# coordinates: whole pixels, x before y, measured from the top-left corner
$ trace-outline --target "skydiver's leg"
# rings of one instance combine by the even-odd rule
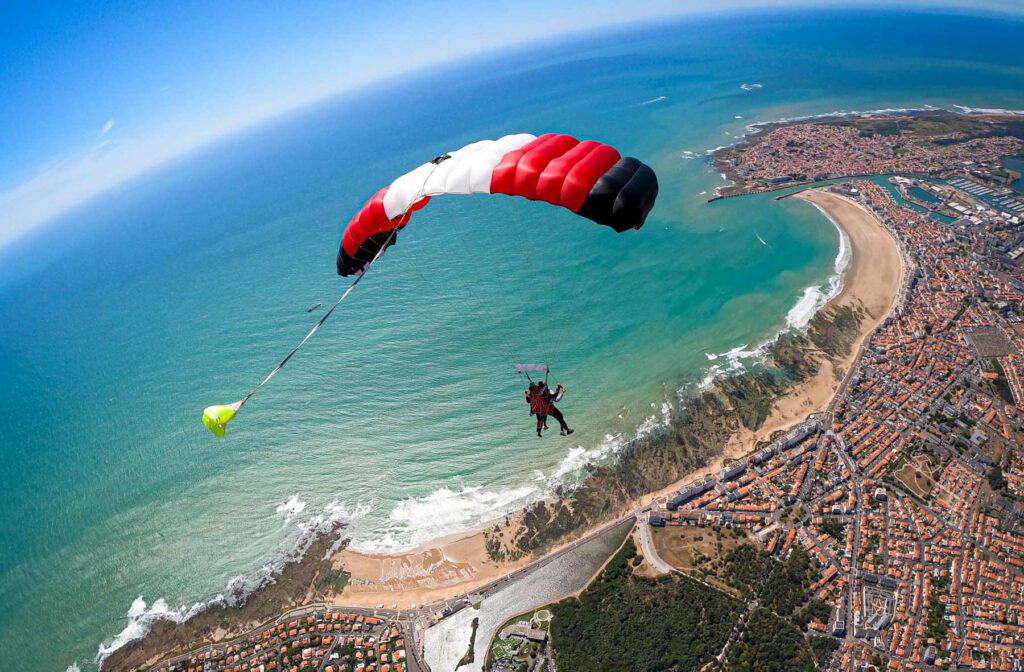
[[[551,416],[554,417],[559,424],[561,428],[561,434],[566,435],[570,434],[574,431],[570,429],[566,423],[562,414],[557,408],[552,405],[551,408]]]
[[[537,414],[537,422],[536,429],[538,437],[542,437],[542,429],[544,426],[546,420],[546,416],[541,415]]]

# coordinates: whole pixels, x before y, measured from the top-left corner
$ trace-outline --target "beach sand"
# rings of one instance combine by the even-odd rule
[[[763,440],[804,420],[809,414],[823,410],[829,405],[843,377],[850,369],[864,340],[885,318],[893,307],[903,276],[902,256],[895,240],[874,216],[861,204],[829,191],[815,189],[797,193],[791,197],[813,203],[844,231],[851,247],[851,261],[844,274],[841,291],[824,308],[844,306],[861,307],[867,312],[849,354],[836,362],[823,361],[817,374],[805,381],[777,400],[772,413],[757,431],[743,429],[732,438],[726,448],[724,458],[731,459],[741,457],[751,451],[756,442]]]
[[[484,541],[483,528],[434,540],[429,546],[398,554],[368,554],[348,549],[338,552],[333,559],[336,564],[351,573],[351,580],[338,600],[342,604],[353,606],[376,607],[383,603],[387,607],[409,608],[413,605],[423,605],[469,593],[515,569],[528,563],[529,559],[498,563],[488,559]]]
[[[803,420],[811,413],[823,410],[829,405],[844,375],[848,372],[864,340],[891,310],[902,280],[902,259],[897,243],[872,214],[858,203],[833,193],[820,190],[808,190],[792,196],[815,204],[844,231],[850,243],[852,259],[845,272],[841,291],[827,306],[861,306],[868,311],[849,355],[836,363],[823,362],[818,373],[778,399],[772,413],[758,431],[740,430],[729,440],[723,454],[677,483],[642,498],[636,505],[642,506],[696,479],[719,470],[725,461],[740,458],[754,450],[756,443]],[[525,559],[512,563],[496,563],[488,560],[484,541],[483,528],[438,540],[425,547],[406,553],[390,555],[370,555],[346,549],[336,555],[333,560],[352,574],[351,582],[337,599],[339,603],[355,606],[397,605],[402,608],[448,599],[471,592],[529,562]]]

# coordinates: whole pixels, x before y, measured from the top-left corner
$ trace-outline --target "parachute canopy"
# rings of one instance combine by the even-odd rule
[[[559,134],[515,134],[492,140],[479,141],[438,157],[401,176],[375,194],[350,221],[344,232],[337,260],[337,272],[343,276],[362,273],[383,248],[395,242],[396,231],[407,224],[411,213],[425,206],[432,196],[447,194],[503,194],[552,203],[620,232],[641,228],[658,195],[657,177],[652,169],[635,158],[623,157],[613,147],[591,140],[579,141],[571,136]]]

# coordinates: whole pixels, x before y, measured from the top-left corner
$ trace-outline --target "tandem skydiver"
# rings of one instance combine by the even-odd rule
[[[555,401],[560,401],[566,389],[560,384],[556,385],[556,389],[553,393],[547,385],[547,371],[544,380],[539,382],[531,382],[529,388],[525,392],[526,400],[530,407],[531,415],[537,416],[537,424],[536,428],[538,437],[542,437],[542,430],[547,428],[546,419],[550,414],[560,425],[560,435],[567,436],[574,432],[566,423],[562,414],[554,404]]]

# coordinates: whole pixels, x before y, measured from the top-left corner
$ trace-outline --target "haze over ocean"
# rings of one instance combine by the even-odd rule
[[[487,521],[573,480],[579,465],[611,451],[685,387],[700,384],[717,353],[749,351],[777,334],[809,287],[829,288],[839,244],[837,231],[807,203],[755,197],[705,203],[721,179],[703,159],[704,151],[737,141],[748,123],[838,110],[937,107],[1024,108],[1024,71],[1011,45],[1024,43],[1024,24],[1009,19],[862,11],[844,14],[805,12],[733,15],[620,29],[508,51],[384,83],[225,140],[108,193],[13,248],[0,251],[0,392],[0,640],[14,643],[46,631],[49,647],[27,660],[14,645],[0,650],[0,670],[90,668],[99,642],[119,634],[136,597],[184,607],[222,592],[234,576],[256,577],[301,535],[301,527],[316,515],[348,518],[357,549],[401,549]],[[251,401],[221,442],[210,436],[198,421],[203,406],[236,400],[302,337],[319,315],[305,312],[314,302],[332,303],[344,286],[333,270],[341,227],[366,198],[395,176],[442,152],[480,138],[549,130],[605,141],[650,164],[659,174],[662,195],[643,230],[621,236],[546,205],[496,197],[441,197],[420,213],[338,313],[278,378]],[[535,438],[512,363],[548,361],[570,391],[561,407],[578,432],[570,438]]]

